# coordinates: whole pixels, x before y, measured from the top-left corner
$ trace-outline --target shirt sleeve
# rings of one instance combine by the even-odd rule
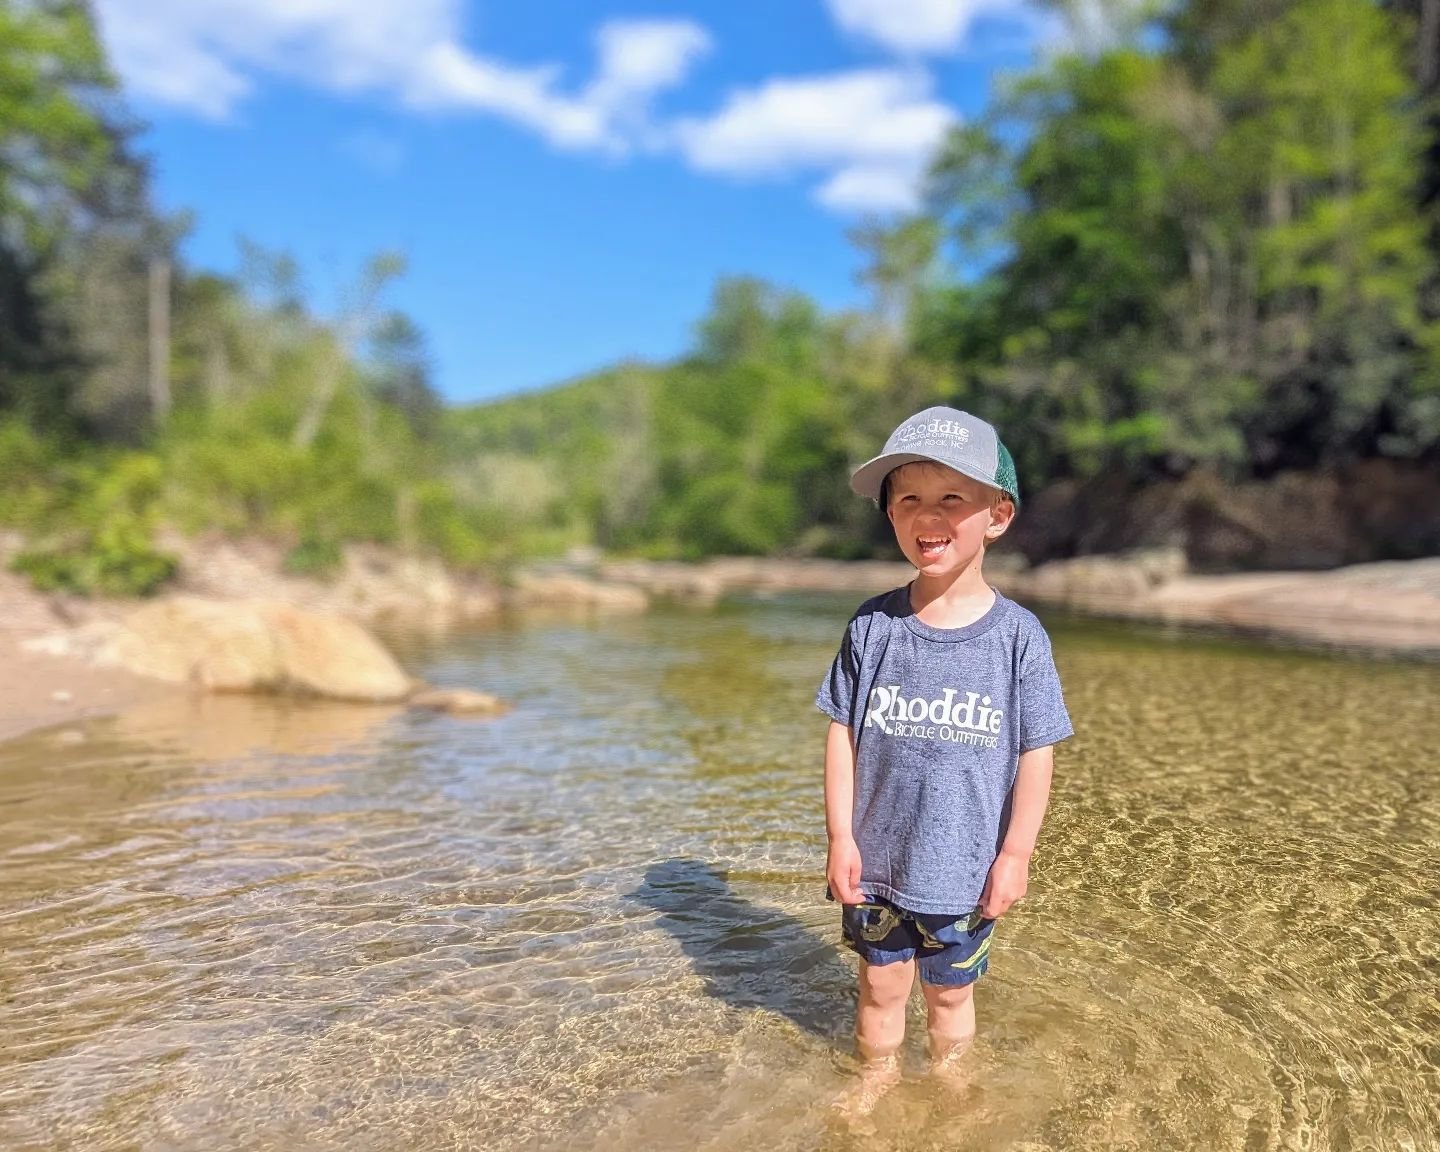
[[[1058,672],[1054,663],[1050,641],[1043,629],[1037,627],[1029,640],[1020,668],[1020,753],[1056,743],[1073,735],[1074,731],[1064,701]]]
[[[853,619],[847,627],[840,646],[827,674],[820,686],[815,699],[816,706],[838,723],[851,727],[860,675],[860,650],[855,638],[856,623]]]

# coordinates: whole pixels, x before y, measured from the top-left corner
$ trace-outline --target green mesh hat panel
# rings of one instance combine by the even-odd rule
[[[1012,456],[1003,443],[997,439],[996,443],[998,460],[995,475],[995,486],[1011,497],[1018,508],[1020,501],[1018,486],[1018,478]]]

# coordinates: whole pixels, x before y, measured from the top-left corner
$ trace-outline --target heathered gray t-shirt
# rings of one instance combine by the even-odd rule
[[[861,890],[915,912],[967,914],[976,907],[1008,822],[1008,802],[1020,753],[1057,742],[1073,734],[1046,632],[1032,613],[997,593],[990,611],[971,625],[956,629],[936,629],[915,618],[907,586],[868,600],[852,617],[838,653],[815,699],[820,710],[849,728],[856,747],[853,831],[862,859]]]

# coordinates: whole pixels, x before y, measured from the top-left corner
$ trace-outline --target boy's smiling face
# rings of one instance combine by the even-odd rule
[[[886,510],[904,556],[924,575],[940,576],[964,571],[979,557],[986,543],[994,541],[1005,531],[1014,515],[1014,503],[994,489],[939,463],[918,462],[903,465],[890,473],[887,482],[888,498]]]

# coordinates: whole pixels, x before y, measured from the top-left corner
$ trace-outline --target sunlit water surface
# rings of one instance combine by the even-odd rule
[[[1440,1099],[1439,668],[1271,652],[1051,621],[1078,737],[1063,748],[1030,897],[1001,924],[993,966],[979,990],[980,1033],[964,1092],[942,1092],[925,1080],[919,1002],[913,1002],[906,1081],[881,1107],[868,1134],[835,1127],[826,1106],[848,1076],[854,962],[839,950],[836,911],[822,900],[821,718],[810,702],[849,605],[798,600],[596,623],[555,622],[470,636],[408,658],[431,681],[500,690],[517,706],[499,721],[227,699],[163,706],[68,735],[42,734],[0,749],[0,1141],[4,1149],[769,1149],[1440,1149]]]

